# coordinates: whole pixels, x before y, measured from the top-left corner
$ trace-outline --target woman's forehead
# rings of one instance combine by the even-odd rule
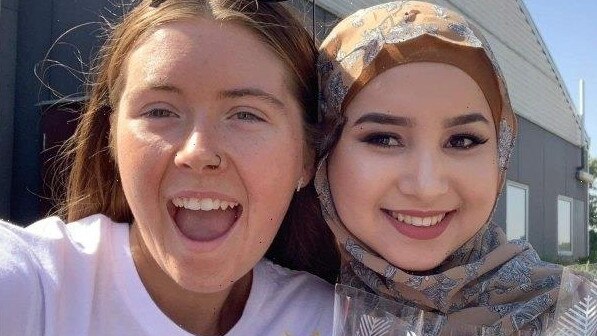
[[[194,86],[201,86],[221,84],[228,86],[246,87],[249,83],[254,87],[259,87],[266,91],[277,90],[284,82],[284,66],[274,53],[252,33],[245,28],[231,24],[226,24],[205,19],[199,19],[168,23],[151,33],[131,52],[125,68],[128,88],[135,87],[174,86],[186,90]]]
[[[368,112],[398,111],[415,119],[424,111],[432,111],[436,117],[452,118],[455,114],[468,113],[473,111],[484,114],[487,118],[491,119],[491,111],[481,88],[468,74],[456,67],[448,64],[438,63],[421,62],[400,65],[387,70],[370,81],[355,97],[347,107],[348,118],[353,111]]]

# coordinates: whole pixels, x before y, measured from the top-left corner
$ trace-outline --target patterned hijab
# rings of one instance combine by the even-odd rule
[[[346,18],[336,26],[321,46],[320,72],[321,80],[321,119],[326,135],[319,152],[320,159],[316,175],[315,182],[325,220],[335,235],[341,251],[342,263],[341,283],[363,288],[402,304],[413,305],[425,311],[445,316],[450,324],[483,326],[488,334],[509,335],[519,331],[532,332],[545,330],[546,325],[554,310],[559,288],[561,268],[541,261],[533,248],[523,240],[508,242],[502,229],[489,218],[486,224],[467,242],[446,259],[435,269],[422,273],[404,271],[394,266],[356,238],[344,225],[336,212],[327,177],[327,157],[339,139],[345,122],[344,111],[353,98],[368,82],[387,69],[411,62],[434,62],[451,64],[463,70],[476,81],[481,88],[491,108],[498,139],[497,154],[500,180],[496,192],[496,203],[505,182],[508,163],[516,135],[517,123],[508,96],[505,82],[489,45],[476,28],[465,21],[460,15],[441,7],[418,1],[396,1],[361,10]]]

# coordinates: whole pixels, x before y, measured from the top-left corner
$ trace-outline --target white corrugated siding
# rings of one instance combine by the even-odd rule
[[[493,49],[504,72],[515,111],[521,116],[539,125],[549,131],[578,146],[581,146],[581,136],[580,121],[573,108],[567,91],[548,53],[539,37],[535,34],[536,30],[521,3],[517,0],[427,0],[458,11],[467,17],[483,30]],[[345,16],[357,10],[388,1],[372,0],[317,0],[318,5],[341,17]]]

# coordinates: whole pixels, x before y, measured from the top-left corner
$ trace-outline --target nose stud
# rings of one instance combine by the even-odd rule
[[[215,155],[218,159],[218,163],[217,164],[209,165],[209,168],[213,170],[217,169],[221,166],[222,160],[222,159],[220,155],[216,153]]]

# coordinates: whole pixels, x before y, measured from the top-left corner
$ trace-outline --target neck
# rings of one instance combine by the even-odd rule
[[[143,242],[136,225],[133,225],[131,229],[130,247],[134,262],[142,282],[152,299],[164,314],[179,326],[192,334],[207,336],[218,336],[226,334],[239,320],[249,295],[252,281],[252,272],[248,273],[232,285],[219,292],[205,293],[200,293],[188,290],[177,284],[156,262]]]

